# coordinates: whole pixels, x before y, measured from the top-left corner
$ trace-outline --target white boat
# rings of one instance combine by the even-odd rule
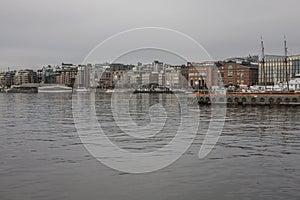
[[[41,93],[66,93],[70,92],[70,93],[72,92],[72,88],[70,87],[68,87],[64,85],[58,85],[54,84],[52,85],[44,85],[40,87],[38,87],[38,92]]]
[[[113,93],[116,92],[112,89],[108,89],[107,88],[106,93]]]
[[[88,88],[83,87],[79,87],[74,90],[77,92],[89,92],[92,91]]]

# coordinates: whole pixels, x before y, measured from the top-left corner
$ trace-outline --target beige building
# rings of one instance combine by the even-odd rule
[[[6,84],[6,74],[7,73],[3,72],[1,73],[0,74],[0,88],[4,88]]]
[[[259,65],[259,84],[273,85],[279,83],[283,83],[287,81],[287,77],[289,81],[290,80],[295,77],[295,75],[300,73],[300,55],[292,56],[288,56],[286,59],[285,56],[271,55],[266,55],[264,60],[264,64],[263,64],[262,60]]]
[[[165,85],[168,86],[169,86],[173,88],[179,88],[181,84],[180,83],[181,77],[180,79],[181,74],[180,70],[178,70],[175,68],[169,67],[171,68],[166,68],[165,71]]]
[[[64,68],[57,71],[57,73],[56,80],[57,84],[61,84],[71,86],[74,82],[76,77],[77,71],[77,67],[67,67],[69,68]]]
[[[32,70],[19,70],[21,71],[17,71],[14,77],[14,81],[15,85],[20,85],[30,83],[36,83],[37,76],[36,72],[35,72]]]

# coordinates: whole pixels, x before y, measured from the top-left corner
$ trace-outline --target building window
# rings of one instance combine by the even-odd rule
[[[233,69],[232,65],[229,65],[228,68],[228,77],[232,77],[233,75]]]
[[[241,78],[244,78],[244,72],[241,72],[240,75]]]

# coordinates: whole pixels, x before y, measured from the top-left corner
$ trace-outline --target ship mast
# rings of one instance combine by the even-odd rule
[[[287,89],[289,92],[289,84],[288,75],[289,77],[288,68],[287,53],[288,51],[286,38],[284,35],[284,47],[285,55],[284,60],[286,75]]]
[[[263,75],[262,79],[264,83],[265,88],[266,86],[266,79],[265,64],[265,51],[264,46],[263,39],[261,36],[261,47],[262,53],[261,51],[262,55],[261,54],[262,58],[261,63]]]

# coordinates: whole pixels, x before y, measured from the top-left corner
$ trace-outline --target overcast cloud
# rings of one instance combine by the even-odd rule
[[[1,27],[0,48],[0,71],[9,67],[14,68],[21,67],[34,68],[49,64],[58,64],[62,62],[68,62],[78,64],[82,62],[85,57],[96,45],[110,36],[124,30],[140,27],[148,26],[163,27],[177,30],[190,36],[202,44],[212,57],[216,60],[233,56],[243,56],[260,53],[260,36],[264,36],[266,53],[271,54],[283,54],[283,35],[287,36],[290,54],[300,54],[300,23],[299,0],[253,0],[249,1],[241,0],[186,0],[182,1],[170,0],[89,0],[82,1],[77,0],[0,0],[0,23]]]

